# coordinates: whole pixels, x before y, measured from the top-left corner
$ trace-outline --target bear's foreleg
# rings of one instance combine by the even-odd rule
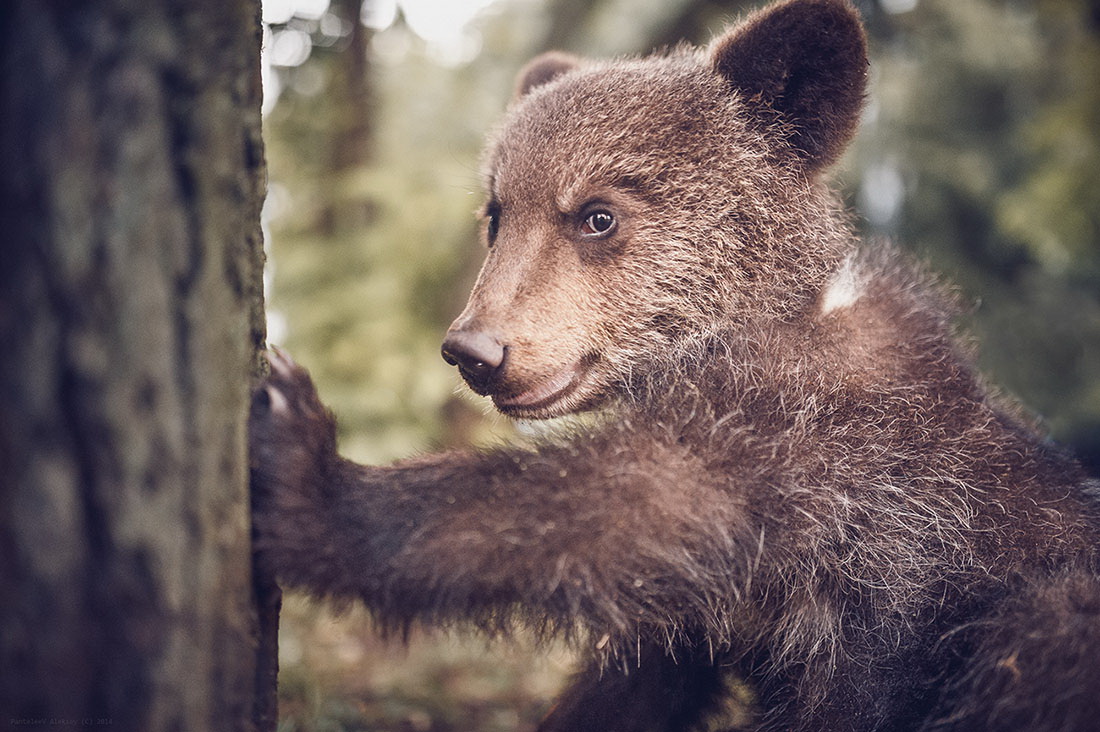
[[[306,372],[278,353],[272,355],[272,376],[255,397],[250,427],[256,544],[261,561],[269,563],[283,582],[325,595],[362,598],[385,623],[468,620],[497,631],[516,619],[545,632],[585,630],[596,644],[618,656],[633,655],[638,638],[656,639],[669,648],[690,635],[722,644],[730,635],[731,604],[755,554],[757,531],[748,531],[739,505],[711,484],[683,449],[621,428],[580,442],[529,449],[437,454],[382,468],[357,465],[336,455],[334,422],[322,405]]]

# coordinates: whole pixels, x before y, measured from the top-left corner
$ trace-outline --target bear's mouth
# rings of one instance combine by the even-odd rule
[[[496,407],[506,414],[513,415],[533,416],[564,400],[576,391],[588,370],[586,359],[582,359],[520,393],[509,395],[494,395],[493,400]]]

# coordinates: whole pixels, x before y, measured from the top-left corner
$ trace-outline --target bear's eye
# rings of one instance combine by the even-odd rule
[[[485,209],[487,244],[491,247],[495,241],[499,232],[500,222],[500,208],[498,204],[490,203]]]
[[[581,235],[588,237],[599,237],[607,235],[614,229],[616,222],[615,217],[609,212],[605,210],[597,210],[588,214],[581,227]]]

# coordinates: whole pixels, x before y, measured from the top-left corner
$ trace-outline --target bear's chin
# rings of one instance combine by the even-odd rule
[[[533,420],[554,418],[592,409],[602,401],[590,359],[583,359],[517,393],[500,393],[492,395],[494,406],[502,413],[512,418]]]

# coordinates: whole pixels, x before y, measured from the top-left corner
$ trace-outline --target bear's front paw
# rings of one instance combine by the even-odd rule
[[[255,547],[262,560],[282,577],[295,576],[297,563],[310,561],[310,555],[330,530],[325,524],[325,493],[332,468],[337,462],[334,420],[321,403],[308,373],[281,351],[274,349],[267,352],[272,374],[253,393],[250,413],[249,432],[250,470]]]

